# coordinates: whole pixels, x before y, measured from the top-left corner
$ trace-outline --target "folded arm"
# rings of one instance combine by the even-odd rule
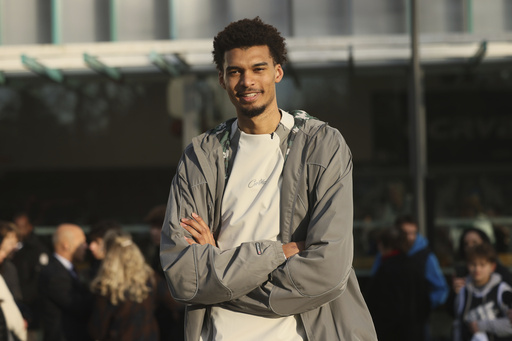
[[[314,192],[310,199],[311,210],[305,243],[305,250],[290,258],[283,264],[273,271],[268,281],[245,296],[223,303],[222,306],[234,310],[257,315],[273,317],[297,314],[311,310],[329,302],[341,295],[346,288],[352,270],[353,250],[352,162],[350,152],[339,133],[328,137],[341,139],[334,142],[324,137],[325,144],[338,142],[338,147],[326,163],[316,162],[309,164],[309,186]]]
[[[197,244],[204,245],[209,244],[216,247],[216,242],[212,233],[211,234],[211,230],[200,216],[195,213],[192,213],[192,219],[186,218],[181,219],[180,225],[186,230],[190,233],[193,238],[184,237],[187,242],[191,245]],[[299,242],[293,242],[287,243],[282,245],[283,252],[286,259],[287,259],[305,249],[304,248],[305,243],[303,241]]]
[[[270,273],[285,261],[282,245],[279,241],[257,241],[245,243],[236,248],[223,251],[214,246],[211,240],[207,241],[202,245],[194,241],[197,236],[184,228],[181,224],[188,225],[192,224],[193,212],[206,219],[213,203],[208,202],[209,193],[206,189],[206,181],[195,179],[188,179],[190,174],[202,174],[198,168],[192,171],[186,167],[197,167],[197,162],[187,162],[187,155],[180,165],[178,171],[172,182],[165,221],[162,231],[161,252],[161,261],[171,293],[176,300],[188,304],[215,304],[237,298],[250,292],[267,280]]]

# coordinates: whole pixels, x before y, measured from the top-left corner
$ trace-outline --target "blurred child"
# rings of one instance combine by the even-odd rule
[[[507,316],[507,312],[512,306],[512,288],[504,282],[499,274],[494,272],[496,267],[497,257],[493,248],[489,243],[484,243],[467,250],[467,265],[469,273],[466,283],[457,296],[455,304],[454,341],[484,341],[488,340],[503,341],[512,340],[512,326]]]

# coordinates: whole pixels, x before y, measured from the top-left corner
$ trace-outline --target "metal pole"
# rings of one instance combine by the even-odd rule
[[[175,10],[175,5],[174,0],[170,0],[168,1],[169,13],[168,12],[169,20],[169,36],[171,40],[173,40],[177,38],[177,27],[175,19],[176,19]]]
[[[473,7],[473,0],[468,0],[467,3],[467,33],[473,33],[474,31],[474,26]]]
[[[55,44],[61,44],[62,40],[62,29],[61,25],[62,15],[62,5],[61,0],[52,0],[51,2],[52,24],[52,43]]]
[[[119,5],[118,0],[110,0],[110,9],[109,7],[110,13],[110,41],[114,41],[112,42],[118,41],[118,24],[119,26],[118,19]]]
[[[463,0],[462,2],[463,24],[463,29],[465,33],[473,33],[474,29],[474,25],[473,4],[473,0]]]
[[[410,167],[412,174],[413,183],[415,198],[415,214],[418,222],[420,233],[426,236],[426,207],[425,182],[427,170],[426,122],[423,93],[422,84],[422,72],[419,58],[418,43],[417,1],[418,0],[410,0],[411,40],[411,82],[409,90],[410,106],[409,115],[410,137]]]
[[[289,31],[288,33],[290,37],[294,37],[295,35],[295,27],[294,22],[295,24],[294,11],[293,0],[289,0],[288,3],[288,10],[289,18],[288,16],[289,22]]]
[[[405,0],[405,7],[406,19],[405,23],[406,33],[411,34],[411,1],[409,0]]]
[[[3,33],[4,33],[3,25],[4,21],[4,0],[0,0],[0,45],[2,45],[4,41]]]

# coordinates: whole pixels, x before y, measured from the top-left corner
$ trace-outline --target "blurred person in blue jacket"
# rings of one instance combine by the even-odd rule
[[[394,226],[400,232],[402,250],[406,253],[407,257],[416,265],[411,268],[421,273],[425,280],[422,287],[417,292],[424,297],[418,312],[427,325],[431,310],[444,304],[448,296],[449,288],[441,269],[437,258],[431,250],[427,239],[418,232],[418,225],[415,219],[409,215],[403,215],[396,218]],[[377,255],[371,271],[372,277],[376,273],[380,266],[382,261],[382,257],[380,253]]]

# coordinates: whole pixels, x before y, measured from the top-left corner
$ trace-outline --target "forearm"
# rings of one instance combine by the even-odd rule
[[[238,248],[222,251],[210,244],[201,245],[197,244],[190,245],[186,238],[193,239],[192,235],[180,224],[183,218],[190,218],[195,211],[209,227],[216,227],[210,211],[214,204],[203,180],[194,178],[190,182],[201,185],[190,186],[189,182],[189,173],[196,175],[201,173],[196,170],[187,170],[187,167],[195,167],[196,162],[186,162],[187,157],[181,162],[177,173],[172,182],[164,225],[162,229],[160,254],[161,262],[172,296],[178,301],[189,304],[214,304],[237,298],[250,292],[266,281],[270,273],[286,260],[281,243],[276,241],[257,241],[241,244]]]
[[[282,265],[272,272],[269,281],[249,294],[224,304],[231,309],[263,316],[283,316],[301,313],[316,308],[333,300],[343,293],[353,272],[352,266],[353,252],[352,221],[352,199],[351,164],[347,171],[335,181],[324,187],[322,181],[319,181],[316,207],[312,213],[309,225],[305,227],[307,231],[305,244],[306,249],[290,258]],[[333,176],[326,171],[325,177],[332,180]],[[330,170],[337,169],[333,166]]]
[[[206,207],[212,207],[212,203],[205,202],[208,198],[199,194],[194,197],[193,193],[200,192],[187,186],[184,176],[173,180],[166,219],[162,234],[161,259],[173,297],[185,303],[235,305],[244,302],[265,314],[288,315],[318,307],[338,297],[345,289],[352,270],[353,248],[352,226],[353,218],[352,191],[352,165],[350,152],[339,134],[330,131],[328,140],[322,137],[322,141],[332,146],[332,154],[323,156],[307,165],[307,196],[293,201],[299,205],[309,201],[310,212],[306,212],[308,221],[304,224],[300,223],[300,231],[290,231],[290,235],[305,236],[306,249],[285,261],[283,249],[280,243],[266,241],[245,243],[235,249],[222,251],[211,245],[188,245],[184,237],[183,228],[177,225],[181,218],[190,216],[193,211],[203,218],[209,218]],[[212,226],[212,221],[207,221],[207,226]],[[305,216],[296,221],[305,221]],[[324,145],[319,143],[318,148]]]
[[[195,245],[181,246],[182,251],[173,257],[174,261],[167,263],[163,262],[164,270],[172,295],[177,301],[189,304],[214,304],[238,298],[250,292],[268,280],[268,275],[285,260],[282,247],[280,242],[264,241],[245,243],[234,249],[228,250],[222,252],[217,248],[211,245]],[[164,239],[162,245],[162,259],[167,259],[167,253],[176,252],[177,246],[167,248]]]
[[[227,250],[220,252],[216,245],[215,241],[211,242],[206,240],[203,236],[212,237],[209,228],[202,218],[193,214],[194,218],[200,223],[196,223],[186,219],[187,224],[181,224],[188,232],[192,232],[194,239],[185,238],[188,244],[197,248],[206,248],[206,253],[211,260],[205,262],[208,264],[226,264],[226,266],[215,267],[202,270],[214,274],[213,282],[216,279],[229,290],[230,299],[235,299],[257,288],[263,281],[267,281],[270,273],[280,264],[286,260],[304,250],[304,242],[292,242],[281,245],[281,242],[263,241],[251,243],[245,243],[238,247],[232,250]],[[208,303],[212,303],[213,295],[207,294]],[[201,264],[200,259],[194,259],[194,265]],[[271,254],[275,248],[277,259]],[[202,300],[194,303],[208,304]],[[205,287],[212,284],[211,280],[210,283],[204,283]],[[217,299],[225,300],[220,294]],[[262,263],[264,267],[261,271],[257,270],[262,267]],[[270,267],[266,267],[267,262]],[[212,293],[219,294],[217,291]]]
[[[512,336],[512,326],[508,318],[498,318],[500,319],[477,321],[479,331],[490,332],[497,335],[501,337],[506,336]]]
[[[292,257],[282,266],[273,271],[271,276],[272,292],[269,298],[269,304],[273,311],[281,315],[288,315],[306,311],[330,302],[342,294],[346,287],[352,270],[353,252],[353,236],[352,231],[353,223],[352,180],[351,174],[352,166],[347,150],[343,153],[340,149],[332,158],[329,164],[316,176],[310,176],[309,181],[316,181],[308,186],[316,192],[310,198],[310,204],[313,208],[309,216],[309,222],[305,241],[306,249],[298,254]],[[311,175],[315,173],[314,169],[310,171]],[[339,154],[345,154],[344,158]]]
[[[280,317],[282,316],[273,311],[269,303],[269,300],[272,284],[266,283],[255,289],[246,295],[236,299],[221,303],[219,306],[230,310],[244,313],[258,316],[272,318]]]
[[[279,297],[272,297],[272,301],[280,300],[279,305],[286,305],[286,302],[292,302],[293,306],[286,311],[280,310],[276,310],[271,303],[271,291],[274,286],[270,283],[266,283],[246,295],[234,300],[223,303],[219,305],[224,308],[236,311],[259,316],[273,318],[300,314],[312,310],[330,302],[342,295],[350,279],[347,279],[346,284],[343,286],[318,296],[298,296],[294,293],[284,294]]]

